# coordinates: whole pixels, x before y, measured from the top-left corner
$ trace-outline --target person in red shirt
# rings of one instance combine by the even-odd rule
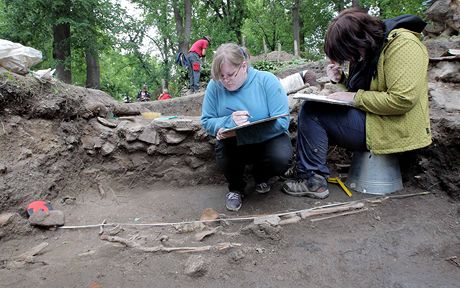
[[[164,89],[162,94],[159,96],[157,100],[167,100],[172,98],[170,94],[169,94],[167,89]]]
[[[190,81],[190,88],[192,92],[198,92],[200,85],[199,85],[201,66],[201,60],[206,54],[206,50],[210,44],[211,40],[210,36],[205,36],[193,43],[187,55],[189,62],[188,72]]]

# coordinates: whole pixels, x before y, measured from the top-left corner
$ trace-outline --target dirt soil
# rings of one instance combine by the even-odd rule
[[[229,242],[242,245],[223,252],[214,251],[190,253],[143,252],[118,244],[100,240],[99,228],[43,230],[31,229],[28,234],[1,243],[0,252],[2,263],[0,287],[382,287],[460,287],[460,223],[460,203],[452,200],[441,193],[399,199],[390,199],[380,203],[366,204],[368,210],[361,213],[313,222],[307,219],[294,224],[275,227],[270,226],[257,232],[244,230],[252,221],[229,222],[216,234],[208,236],[201,243],[193,237],[199,230],[188,233],[179,233],[172,227],[126,226],[116,235],[150,247],[160,245],[160,238],[166,247],[203,246]],[[223,198],[226,188],[221,185],[175,188],[167,186],[146,186],[141,183],[130,189],[127,183],[112,182],[114,192],[101,199],[97,189],[81,189],[75,200],[63,205],[61,196],[52,204],[66,213],[66,225],[84,225],[101,223],[105,218],[109,222],[133,224],[161,223],[197,220],[205,208],[211,207],[228,218],[298,210],[338,202],[362,199],[369,196],[356,193],[351,199],[333,185],[330,198],[322,201],[291,197],[279,192],[280,183],[267,195],[249,194],[240,213],[225,212]],[[48,246],[29,263],[20,268],[9,267],[9,260],[46,241]],[[399,194],[424,192],[416,189],[406,189]],[[192,274],[186,269],[200,267]]]
[[[375,195],[355,193],[350,198],[334,184],[330,184],[331,196],[325,200],[292,197],[280,192],[281,182],[274,178],[271,192],[266,195],[255,194],[250,184],[243,208],[238,213],[228,212],[223,205],[226,187],[221,178],[211,179],[207,185],[175,185],[154,180],[144,164],[157,165],[157,159],[149,155],[128,152],[110,157],[88,154],[81,147],[82,132],[90,120],[100,116],[106,117],[110,111],[123,111],[131,115],[146,106],[120,106],[102,92],[64,84],[40,85],[37,81],[9,75],[1,77],[0,96],[0,262],[0,287],[297,287],[460,287],[460,250],[459,133],[458,84],[431,83],[433,144],[402,163],[405,188],[394,195],[415,196],[375,200]],[[253,224],[253,216],[258,216],[303,210],[326,205],[357,200],[363,207],[351,214],[323,220],[327,215],[306,218],[288,225]],[[47,200],[65,215],[65,228],[39,229],[29,225],[25,209],[28,203],[35,199]],[[222,220],[206,226],[176,223],[199,220],[206,208],[214,209]],[[204,251],[162,251],[174,248],[193,247]],[[198,233],[212,230],[216,232],[199,241],[196,237]],[[330,164],[341,164],[345,159],[335,156]],[[100,224],[105,220],[107,224],[101,232]],[[184,176],[183,182],[196,183]],[[72,229],[73,225],[90,227]],[[98,183],[104,183],[103,194]],[[33,250],[41,243],[43,249]]]

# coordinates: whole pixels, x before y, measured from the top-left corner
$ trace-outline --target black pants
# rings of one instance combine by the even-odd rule
[[[292,147],[290,137],[284,133],[280,135],[261,143],[244,145],[238,145],[235,137],[224,139],[217,142],[215,147],[217,164],[222,170],[229,184],[229,191],[235,191],[243,193],[246,185],[244,178],[245,165],[253,164],[253,176],[257,184],[268,181],[270,177],[283,175],[288,168],[292,153]]]

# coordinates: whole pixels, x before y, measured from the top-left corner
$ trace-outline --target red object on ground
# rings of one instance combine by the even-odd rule
[[[46,212],[53,209],[50,203],[41,200],[37,200],[30,203],[27,208],[27,212],[29,215],[30,217],[34,212],[41,211],[39,210]]]

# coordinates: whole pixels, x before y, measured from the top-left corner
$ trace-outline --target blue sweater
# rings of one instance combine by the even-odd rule
[[[232,111],[227,108],[235,110],[247,110],[251,116],[250,122],[282,114],[289,114],[288,98],[279,80],[271,73],[257,70],[251,67],[248,69],[248,77],[240,88],[235,91],[227,91],[220,82],[213,80],[210,81],[207,87],[202,107],[201,123],[204,128],[209,135],[216,136],[217,132],[220,128],[232,128],[236,126],[231,116]],[[289,115],[272,121],[237,130],[236,134],[238,145],[242,145],[260,143],[270,139],[283,133],[288,133],[290,119]]]

